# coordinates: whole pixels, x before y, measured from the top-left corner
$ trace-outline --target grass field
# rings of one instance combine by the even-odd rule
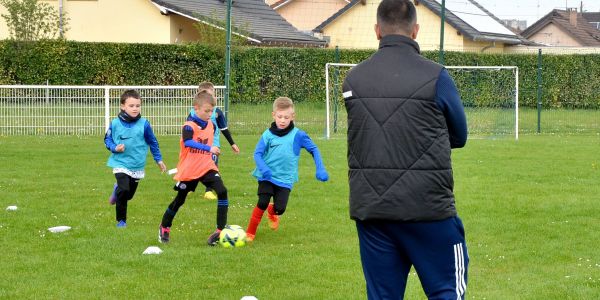
[[[105,163],[108,155],[100,136],[84,137],[12,136],[0,138],[0,208],[17,205],[18,211],[0,211],[1,263],[0,299],[110,299],[114,298],[237,299],[251,294],[261,299],[366,299],[354,222],[348,218],[346,147],[343,136],[327,141],[316,138],[332,180],[324,184],[314,179],[314,164],[305,152],[301,160],[300,181],[295,187],[279,231],[272,232],[263,221],[253,244],[243,248],[229,249],[207,246],[204,241],[214,228],[216,203],[201,199],[200,193],[191,194],[175,219],[170,244],[160,246],[157,241],[157,228],[164,210],[175,194],[172,179],[149,162],[147,173],[129,207],[127,229],[116,229],[114,219],[114,208],[106,202],[115,178]],[[453,151],[457,207],[466,229],[470,261],[467,299],[600,299],[600,230],[598,196],[600,192],[600,136],[523,135],[517,143],[511,139],[469,139],[466,148]],[[256,200],[256,183],[250,175],[253,166],[252,153],[258,135],[236,137],[243,152],[237,156],[223,148],[221,170],[230,198],[229,223],[245,227]],[[177,136],[158,137],[168,167],[175,167],[178,151]],[[411,273],[405,299],[425,299],[416,275]],[[58,234],[48,233],[47,228],[58,225],[72,226],[70,231]],[[165,251],[159,255],[141,255],[145,248],[157,245]]]

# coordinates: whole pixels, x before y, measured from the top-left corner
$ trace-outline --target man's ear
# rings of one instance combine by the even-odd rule
[[[381,35],[381,31],[379,26],[380,25],[376,23],[374,26],[374,28],[377,40],[381,40],[382,36]]]
[[[413,30],[411,34],[411,38],[414,40],[416,40],[418,33],[419,29],[419,25],[418,23],[414,25]]]

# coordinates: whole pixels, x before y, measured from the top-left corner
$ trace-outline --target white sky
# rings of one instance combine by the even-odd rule
[[[553,9],[557,8],[565,10],[565,6],[570,7],[576,7],[579,12],[580,2],[583,2],[583,10],[590,12],[600,12],[600,0],[515,0],[474,0],[477,2],[500,19],[518,19],[527,21],[527,26],[531,25],[536,21],[544,16]],[[467,0],[446,0],[446,2],[464,2]]]

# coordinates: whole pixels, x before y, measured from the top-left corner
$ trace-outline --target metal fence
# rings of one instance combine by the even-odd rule
[[[119,113],[119,97],[125,89],[136,88],[142,96],[142,116],[150,120],[156,135],[178,135],[192,105],[192,98],[196,91],[197,86],[48,86],[44,85],[32,86],[0,86],[0,136],[13,135],[103,135],[109,123]],[[600,109],[566,109],[562,108],[537,110],[533,108],[518,108],[518,134],[563,134],[596,135],[600,134]],[[228,107],[228,126],[234,135],[258,135],[270,125],[272,107],[270,102],[263,104],[244,104],[233,99]],[[515,135],[508,132],[498,132],[498,128],[514,128],[514,109],[506,110],[506,116],[495,110],[488,111],[466,107],[470,136],[510,137]],[[327,117],[325,101],[325,89],[323,86],[323,103],[297,101],[295,105],[296,118],[295,124],[315,138],[326,137]],[[346,118],[344,105],[338,105],[338,129],[329,134],[333,137],[344,135]],[[223,107],[224,86],[217,86],[215,90],[218,106]]]
[[[78,86],[20,85],[10,86],[2,85],[0,89],[0,135],[102,135],[106,130],[111,119],[118,115],[120,96],[125,89],[135,89],[139,91],[142,99],[142,116],[151,120],[153,129],[157,135],[176,134],[181,133],[181,127],[192,105],[192,99],[197,90],[197,86]],[[224,86],[215,86],[217,106],[223,107]]]

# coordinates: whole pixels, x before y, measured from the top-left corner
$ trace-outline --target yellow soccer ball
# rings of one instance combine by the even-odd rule
[[[246,245],[246,232],[241,226],[237,225],[227,225],[221,232],[219,238],[219,242],[223,247],[227,248],[238,247],[242,247]]]

